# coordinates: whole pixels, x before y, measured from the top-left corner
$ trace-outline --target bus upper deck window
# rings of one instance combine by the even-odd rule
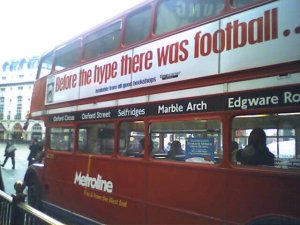
[[[213,0],[215,1],[207,0],[164,0],[159,3],[157,10],[156,25],[155,30],[155,34],[159,35],[176,29],[203,19],[214,16],[219,15],[223,9],[225,4],[224,1],[226,0]]]
[[[80,58],[81,44],[81,40],[77,40],[77,41],[71,43],[63,46],[56,50],[55,55],[55,66],[54,70],[59,71],[73,66],[80,62]]]
[[[89,35],[85,38],[83,58],[86,60],[100,56],[100,55],[114,50],[117,49],[120,43],[120,33],[122,25],[121,21],[114,23],[114,24],[103,29],[97,31]]]
[[[37,78],[40,78],[45,76],[49,74],[50,74],[51,70],[52,70],[53,60],[53,53],[51,53],[53,52],[49,53],[43,57],[40,63],[39,67],[38,76]]]
[[[137,12],[135,12],[130,15],[126,18],[125,29],[125,39],[124,41],[125,45],[129,45],[134,43],[140,41],[144,40],[148,35],[150,31],[151,12],[151,8],[147,7]]]
[[[258,2],[263,1],[261,0],[232,0],[232,6],[235,7],[242,7],[242,6]]]

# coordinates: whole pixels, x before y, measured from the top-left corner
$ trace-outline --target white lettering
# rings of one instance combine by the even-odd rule
[[[290,92],[285,92],[284,95],[284,103],[299,103],[300,101],[300,94],[293,94]]]
[[[158,108],[158,114],[163,113],[161,114],[174,113],[183,112],[183,106],[176,103],[177,104],[171,104],[171,106],[159,105]]]
[[[266,97],[248,98],[244,98],[238,97],[237,99],[233,98],[229,98],[228,101],[228,108],[235,108],[248,109],[249,107],[262,106],[275,105],[279,103],[279,99],[278,96],[266,96]]]
[[[113,189],[113,185],[112,181],[108,181],[103,179],[102,178],[98,173],[97,177],[91,177],[87,174],[86,176],[82,175],[82,174],[81,170],[78,174],[77,170],[75,174],[74,184],[76,184],[83,187],[87,187],[110,193],[112,193]]]
[[[135,108],[131,109],[125,108],[127,109],[119,110],[118,111],[118,117],[119,117],[135,116],[136,117],[145,115],[146,111],[145,113],[145,109],[137,109]]]
[[[185,111],[199,111],[206,110],[207,108],[207,104],[203,101],[199,102],[201,103],[194,104],[196,103],[192,104],[190,101],[187,107],[187,110]]]
[[[96,119],[96,113],[91,113],[93,114],[89,113],[83,113],[82,116],[82,120]]]
[[[111,111],[106,111],[108,112],[104,112],[100,113],[102,112],[97,112],[97,116],[98,120],[100,118],[111,118]]]
[[[59,122],[64,121],[64,117],[62,116],[54,116],[53,119],[54,122]]]
[[[75,120],[75,116],[65,115],[64,120],[67,121],[74,121]]]

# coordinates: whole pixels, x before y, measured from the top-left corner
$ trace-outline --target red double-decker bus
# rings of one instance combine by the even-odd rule
[[[34,164],[28,170],[24,179],[28,187],[29,203],[86,223],[144,224],[299,224],[300,210],[300,42],[300,0],[155,0],[147,1],[55,48],[42,57],[33,91],[30,119],[42,119],[46,127],[45,156],[42,164]],[[260,130],[260,136],[252,137],[255,130]]]

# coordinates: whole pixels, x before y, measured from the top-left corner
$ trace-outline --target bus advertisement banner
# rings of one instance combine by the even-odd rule
[[[146,44],[88,64],[69,70],[48,77],[45,102],[46,105],[105,95],[118,92],[174,82],[221,74],[236,71],[300,60],[300,50],[295,46],[300,46],[300,28],[299,23],[300,13],[297,0],[290,1],[277,1],[214,21]]]

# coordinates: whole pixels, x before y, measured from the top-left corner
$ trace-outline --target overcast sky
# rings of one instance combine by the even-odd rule
[[[108,19],[143,1],[144,0],[0,0],[0,60],[7,59],[14,59],[20,57],[28,57],[41,54],[64,41],[93,27],[99,23]]]

